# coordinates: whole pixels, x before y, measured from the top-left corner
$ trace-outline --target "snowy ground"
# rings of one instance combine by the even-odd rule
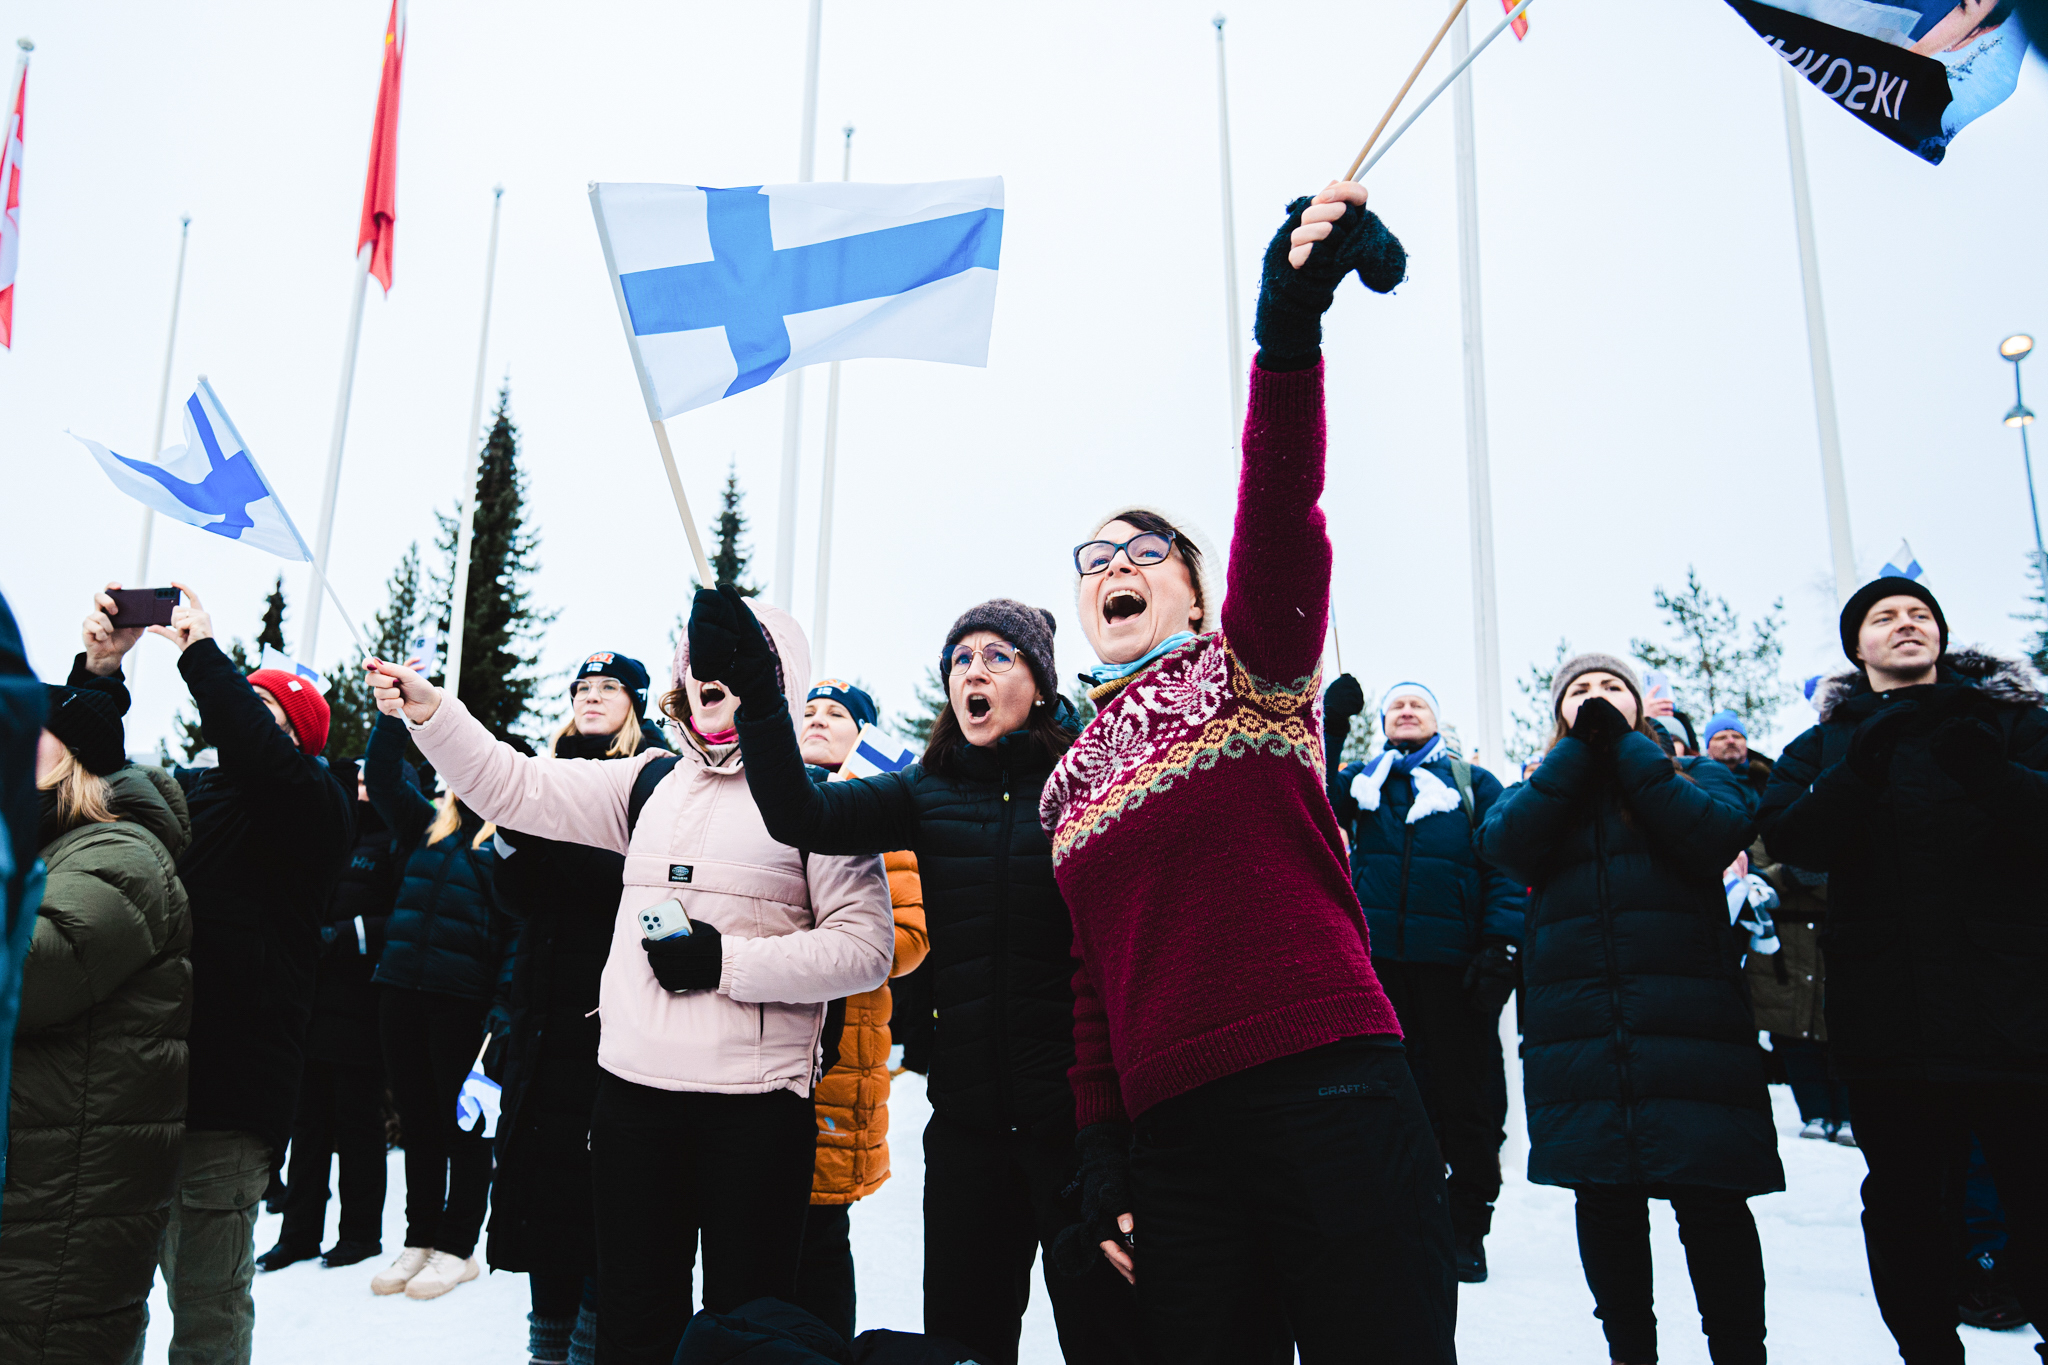
[[[526,1277],[490,1273],[437,1301],[371,1296],[367,1282],[383,1261],[328,1272],[316,1260],[257,1278],[256,1360],[301,1365],[357,1365],[363,1361],[519,1364],[525,1360]],[[1780,1361],[1880,1363],[1898,1358],[1871,1299],[1857,1218],[1863,1162],[1855,1150],[1795,1138],[1799,1124],[1787,1091],[1774,1089],[1789,1191],[1754,1201],[1769,1278],[1770,1349]],[[1526,1141],[1517,1104],[1504,1157],[1507,1179],[1489,1246],[1492,1275],[1488,1284],[1465,1287],[1460,1306],[1459,1355],[1469,1362],[1513,1361],[1518,1365],[1600,1365],[1608,1359],[1577,1260],[1570,1193],[1524,1182]],[[929,1109],[920,1077],[899,1077],[891,1104],[893,1179],[852,1214],[861,1327],[920,1328],[922,1131]],[[1661,1358],[1669,1365],[1704,1365],[1707,1359],[1674,1222],[1666,1205],[1652,1204]],[[2002,1334],[1963,1328],[1972,1365],[2037,1365],[2031,1328]],[[1041,1285],[1024,1325],[1022,1362],[1049,1365],[1061,1360]],[[384,1245],[394,1255],[402,1240],[402,1165],[393,1153]],[[145,1359],[151,1365],[166,1361],[170,1319],[160,1286],[151,1303],[152,1328]],[[266,1214],[257,1227],[258,1251],[275,1243],[279,1220]]]

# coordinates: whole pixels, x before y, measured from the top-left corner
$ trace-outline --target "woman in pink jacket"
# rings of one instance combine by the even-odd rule
[[[747,789],[732,719],[738,701],[719,683],[690,676],[687,640],[675,652],[673,687],[661,704],[683,736],[679,758],[654,751],[610,762],[525,756],[492,738],[458,701],[401,666],[373,660],[368,666],[380,709],[405,718],[419,747],[452,790],[483,817],[535,835],[611,849],[625,855],[624,886],[600,991],[600,1086],[589,1131],[603,1305],[598,1354],[611,1365],[669,1365],[688,1321],[694,1242],[704,1240],[704,1308],[725,1312],[762,1295],[789,1298],[795,1286],[816,1141],[811,1097],[826,1001],[874,989],[887,978],[895,940],[890,895],[880,858],[807,856],[770,838]],[[786,680],[809,679],[808,646],[787,614],[765,606],[756,610]],[[678,900],[693,926],[689,935],[651,941],[642,936],[641,913]]]

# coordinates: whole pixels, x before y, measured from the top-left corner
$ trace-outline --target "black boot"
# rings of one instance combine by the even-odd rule
[[[296,1263],[313,1259],[320,1254],[317,1245],[306,1247],[290,1245],[281,1241],[255,1260],[260,1271],[272,1272]]]
[[[1992,1330],[2008,1330],[2027,1325],[2027,1314],[2007,1281],[2004,1273],[1990,1253],[1967,1260],[1962,1278],[1958,1312],[1962,1321],[1971,1326]]]
[[[381,1242],[342,1239],[321,1256],[323,1266],[330,1269],[353,1265],[382,1254]]]
[[[1454,1270],[1456,1279],[1462,1283],[1484,1283],[1488,1277],[1488,1269],[1484,1247],[1484,1234],[1475,1232],[1462,1232],[1454,1234]]]

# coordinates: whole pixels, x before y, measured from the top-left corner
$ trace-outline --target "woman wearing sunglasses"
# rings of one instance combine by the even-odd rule
[[[1073,1060],[1071,919],[1054,880],[1049,840],[1035,818],[1040,789],[1077,728],[1072,708],[1057,692],[1051,613],[1002,598],[973,607],[953,624],[939,656],[948,694],[922,760],[896,773],[813,786],[806,776],[793,723],[751,610],[735,591],[699,591],[688,628],[692,656],[727,682],[741,701],[736,723],[750,789],[771,835],[816,854],[915,853],[922,876],[937,1026],[928,1085],[934,1115],[925,1133],[925,1330],[967,1346],[985,1365],[1015,1365],[1034,1256],[1078,1217],[1078,1202],[1065,1193],[1074,1181],[1074,1103],[1066,1075]],[[1096,1256],[1078,1277],[1046,1276],[1064,1356],[1072,1364],[1137,1360],[1135,1307],[1128,1287]]]
[[[1443,1167],[1400,1043],[1398,1022],[1371,968],[1368,936],[1324,787],[1318,681],[1328,607],[1332,552],[1320,508],[1325,450],[1320,318],[1349,272],[1382,293],[1401,281],[1406,253],[1366,208],[1364,187],[1344,182],[1295,203],[1266,255],[1227,589],[1218,614],[1192,537],[1154,511],[1124,510],[1098,525],[1076,555],[1080,617],[1101,664],[1092,674],[1099,713],[1053,771],[1039,808],[1076,933],[1075,1091],[1086,1215],[1073,1239],[1134,1278],[1149,1349],[1176,1363],[1288,1360],[1452,1362],[1456,1302]]]

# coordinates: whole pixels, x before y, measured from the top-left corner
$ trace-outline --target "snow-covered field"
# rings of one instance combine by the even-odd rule
[[[1778,1361],[1872,1363],[1899,1358],[1871,1298],[1858,1221],[1862,1158],[1852,1149],[1795,1138],[1799,1125],[1788,1092],[1773,1089],[1789,1191],[1752,1201],[1767,1261],[1770,1351]],[[315,1260],[257,1279],[256,1359],[293,1365],[357,1365],[364,1361],[523,1365],[528,1291],[524,1275],[488,1274],[436,1302],[371,1296],[367,1283],[381,1261],[329,1272]],[[1518,1365],[1598,1365],[1608,1359],[1576,1257],[1571,1194],[1522,1180],[1527,1148],[1517,1101],[1504,1158],[1507,1179],[1489,1244],[1490,1282],[1464,1288],[1460,1304],[1459,1355],[1469,1362],[1514,1362]],[[929,1111],[921,1079],[910,1073],[898,1078],[891,1104],[893,1179],[853,1211],[860,1327],[920,1328],[922,1130]],[[1661,1359],[1669,1365],[1703,1365],[1708,1359],[1669,1206],[1652,1204]],[[1972,1365],[2037,1365],[2031,1328],[2001,1334],[1963,1328]],[[1061,1360],[1041,1285],[1024,1326],[1022,1362],[1044,1365]],[[403,1236],[401,1158],[392,1154],[384,1243],[394,1255]],[[160,1285],[151,1302],[152,1328],[144,1360],[153,1365],[166,1361],[170,1319]],[[275,1242],[279,1219],[265,1214],[256,1233],[259,1252]],[[329,1244],[337,1210],[330,1202]]]

